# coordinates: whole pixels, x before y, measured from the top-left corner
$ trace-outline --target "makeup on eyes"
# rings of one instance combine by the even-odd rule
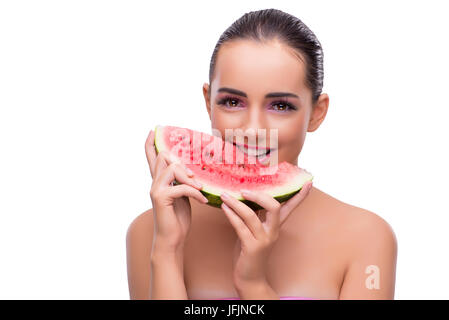
[[[278,112],[283,113],[297,110],[297,107],[287,100],[288,99],[279,98],[270,103],[271,106],[275,106],[281,104],[285,105],[285,109],[280,111],[276,110],[274,111]],[[236,102],[237,104],[241,102],[242,102],[241,99],[235,96],[230,95],[226,95],[218,99],[217,105],[223,105],[225,108],[230,109],[239,109],[242,107],[231,107],[227,105],[228,102],[232,100]]]

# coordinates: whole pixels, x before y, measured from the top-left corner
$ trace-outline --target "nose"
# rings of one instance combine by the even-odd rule
[[[262,106],[255,104],[249,107],[243,118],[243,122],[241,127],[245,135],[249,141],[243,142],[249,145],[255,145],[259,143],[258,139],[263,143],[267,138],[268,135],[267,128],[268,123],[264,112]]]

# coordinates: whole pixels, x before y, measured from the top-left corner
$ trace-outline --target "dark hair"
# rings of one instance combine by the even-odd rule
[[[243,39],[248,39],[263,42],[277,39],[291,47],[301,54],[299,57],[303,56],[305,60],[306,72],[306,86],[312,90],[312,105],[316,102],[321,93],[323,85],[323,53],[321,45],[313,32],[299,19],[294,16],[277,9],[265,9],[263,10],[253,11],[246,13],[225,30],[218,40],[212,55],[209,72],[209,83],[212,83],[215,70],[217,54],[222,44],[228,41]]]

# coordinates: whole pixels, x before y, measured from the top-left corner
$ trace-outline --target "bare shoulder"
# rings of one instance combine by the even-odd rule
[[[318,210],[321,211],[321,217],[329,221],[337,232],[344,234],[352,241],[356,241],[360,243],[360,241],[372,241],[372,239],[381,237],[391,242],[396,242],[396,237],[393,229],[387,221],[378,214],[366,209],[349,204],[339,200],[329,195],[318,189],[314,188],[314,197],[313,201],[315,205],[318,204]]]
[[[149,299],[150,271],[150,261],[153,233],[153,210],[149,209],[136,217],[129,225],[126,235],[126,245],[127,265],[128,281],[130,297],[132,299]]]
[[[384,265],[388,263],[390,265],[390,269],[395,267],[398,247],[396,235],[391,225],[383,218],[378,214],[368,210],[354,206],[350,206],[348,210],[348,214],[351,221],[348,226],[348,235],[350,242],[352,251],[351,260],[348,265],[354,264],[355,261],[377,261],[379,265]]]
[[[148,250],[148,248],[151,248],[153,235],[153,209],[149,209],[136,217],[130,224],[127,230],[126,237],[126,244],[128,256],[128,264],[132,258],[133,259],[135,255],[141,256],[141,253]]]
[[[395,233],[391,225],[382,217],[380,215],[369,210],[352,205],[343,203],[344,210],[341,211],[345,213],[346,228],[344,228],[348,235],[355,245],[365,247],[372,246],[376,244],[380,244],[394,246],[398,245]]]
[[[151,208],[140,214],[135,218],[134,219],[130,224],[127,231],[127,237],[129,237],[138,234],[142,232],[147,233],[149,227],[153,228],[153,209]]]
[[[320,207],[322,220],[328,222],[331,237],[334,241],[338,238],[340,261],[345,264],[344,280],[341,287],[339,299],[393,299],[394,293],[397,252],[397,238],[391,225],[377,213],[343,202],[328,195],[318,189],[315,193],[316,198],[314,202]]]

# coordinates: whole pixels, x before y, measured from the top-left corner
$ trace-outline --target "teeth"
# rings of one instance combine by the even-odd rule
[[[266,154],[269,150],[265,149],[258,150],[256,149],[248,149],[243,147],[237,146],[239,150],[240,150],[245,153],[251,156],[262,156]]]

